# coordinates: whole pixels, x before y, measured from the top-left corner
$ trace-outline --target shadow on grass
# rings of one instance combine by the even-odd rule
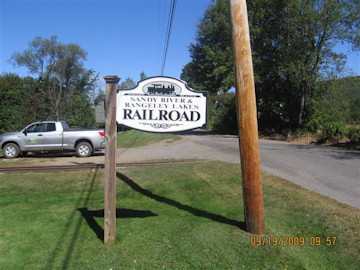
[[[104,238],[104,231],[102,227],[96,222],[95,217],[99,217],[104,218],[104,209],[98,210],[89,211],[88,208],[84,207],[85,208],[78,208],[77,210],[81,213],[83,217],[86,221],[89,226],[95,233],[99,239],[103,242]],[[145,218],[147,217],[158,216],[155,214],[150,211],[146,211],[129,209],[116,209],[116,218]]]
[[[244,231],[246,230],[246,226],[245,222],[241,222],[236,220],[230,219],[223,216],[207,212],[203,210],[197,209],[187,205],[182,204],[174,200],[155,194],[148,190],[143,188],[132,180],[126,176],[121,173],[117,172],[116,174],[118,178],[128,185],[134,190],[146,196],[159,202],[164,203],[177,208],[181,210],[186,211],[196,216],[206,218],[216,222],[218,222],[234,226],[239,228]]]
[[[66,219],[67,220],[61,233],[48,258],[48,260],[44,269],[51,269],[55,268],[64,269],[69,269],[72,255],[79,236],[79,235],[84,219],[90,227],[101,241],[103,241],[104,235],[104,231],[96,221],[94,217],[104,217],[104,209],[91,211],[88,210],[88,205],[95,186],[97,175],[99,168],[96,168],[94,172],[88,177],[89,181],[85,184],[74,204],[74,209]],[[117,172],[117,177],[132,188],[134,190],[146,196],[159,202],[164,203],[190,213],[196,216],[206,218],[218,222],[234,226],[243,230],[246,228],[245,223],[231,219],[186,205],[180,203],[174,200],[161,196],[155,194],[150,191],[143,188],[132,180],[121,173]],[[117,218],[143,218],[144,217],[158,216],[150,211],[145,211],[129,209],[117,209],[116,214]],[[81,212],[81,217],[75,214]],[[71,239],[69,242],[63,239]]]
[[[95,184],[99,167],[98,169],[97,167],[91,175],[87,178],[91,181],[84,185],[82,190],[80,191],[79,195],[74,204],[74,209],[71,213],[69,217],[66,218],[67,222],[66,222],[63,230],[57,242],[49,256],[45,269],[53,269],[56,262],[58,258],[62,256],[62,251],[64,251],[64,257],[62,260],[60,269],[68,269],[71,259],[72,254],[79,235],[80,229],[82,225],[83,219],[81,216],[76,220],[77,214],[76,216],[77,210],[80,206],[87,206],[90,200]],[[68,237],[68,235],[72,235],[70,237],[71,240],[67,246],[66,245],[67,241],[63,240]],[[76,224],[73,229],[73,223],[77,223]]]

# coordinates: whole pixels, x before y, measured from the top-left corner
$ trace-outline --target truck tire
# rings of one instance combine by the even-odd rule
[[[79,142],[76,148],[76,152],[78,157],[88,157],[92,155],[93,150],[91,144],[87,142]]]
[[[20,150],[17,144],[13,143],[7,143],[3,148],[3,153],[6,158],[13,159],[18,157],[20,153]]]

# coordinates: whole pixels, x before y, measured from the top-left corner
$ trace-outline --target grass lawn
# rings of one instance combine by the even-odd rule
[[[161,141],[168,141],[169,143],[178,140],[180,140],[180,137],[174,134],[168,133],[153,133],[135,130],[130,130],[123,132],[119,132],[117,138],[117,147],[120,148],[128,148],[145,146],[154,143]]]
[[[46,173],[6,174],[0,175],[0,269],[358,269],[360,262],[360,245],[359,241],[360,211],[309,191],[276,177],[264,174],[263,178],[266,219],[266,237],[304,237],[306,243],[302,246],[267,245],[263,246],[251,246],[251,235],[243,230],[244,223],[240,171],[237,165],[217,162],[197,163],[122,169],[117,172],[117,239],[115,244],[107,246],[102,243],[103,229],[103,171],[91,171],[60,173]],[[310,246],[310,237],[320,237],[323,243],[319,246]],[[327,236],[337,236],[335,245],[326,246]]]

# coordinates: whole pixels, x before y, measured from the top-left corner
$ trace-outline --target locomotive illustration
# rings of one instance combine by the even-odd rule
[[[152,84],[152,86],[149,86],[147,90],[147,94],[152,95],[174,95],[176,94],[175,87],[173,84],[167,86],[167,87],[163,84]]]

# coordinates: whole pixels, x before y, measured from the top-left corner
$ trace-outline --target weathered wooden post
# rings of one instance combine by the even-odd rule
[[[257,118],[255,91],[249,29],[247,11],[246,0],[229,0],[229,7],[230,11],[232,28],[233,48],[235,59],[236,89],[238,120],[238,124],[242,173],[245,218],[247,231],[256,234],[264,234],[265,230],[261,171],[259,150]]]
[[[105,76],[104,78],[106,82],[105,115],[105,187],[104,196],[105,194],[104,203],[104,243],[109,244],[114,243],[116,238],[116,103],[118,83],[120,78],[116,76]]]

